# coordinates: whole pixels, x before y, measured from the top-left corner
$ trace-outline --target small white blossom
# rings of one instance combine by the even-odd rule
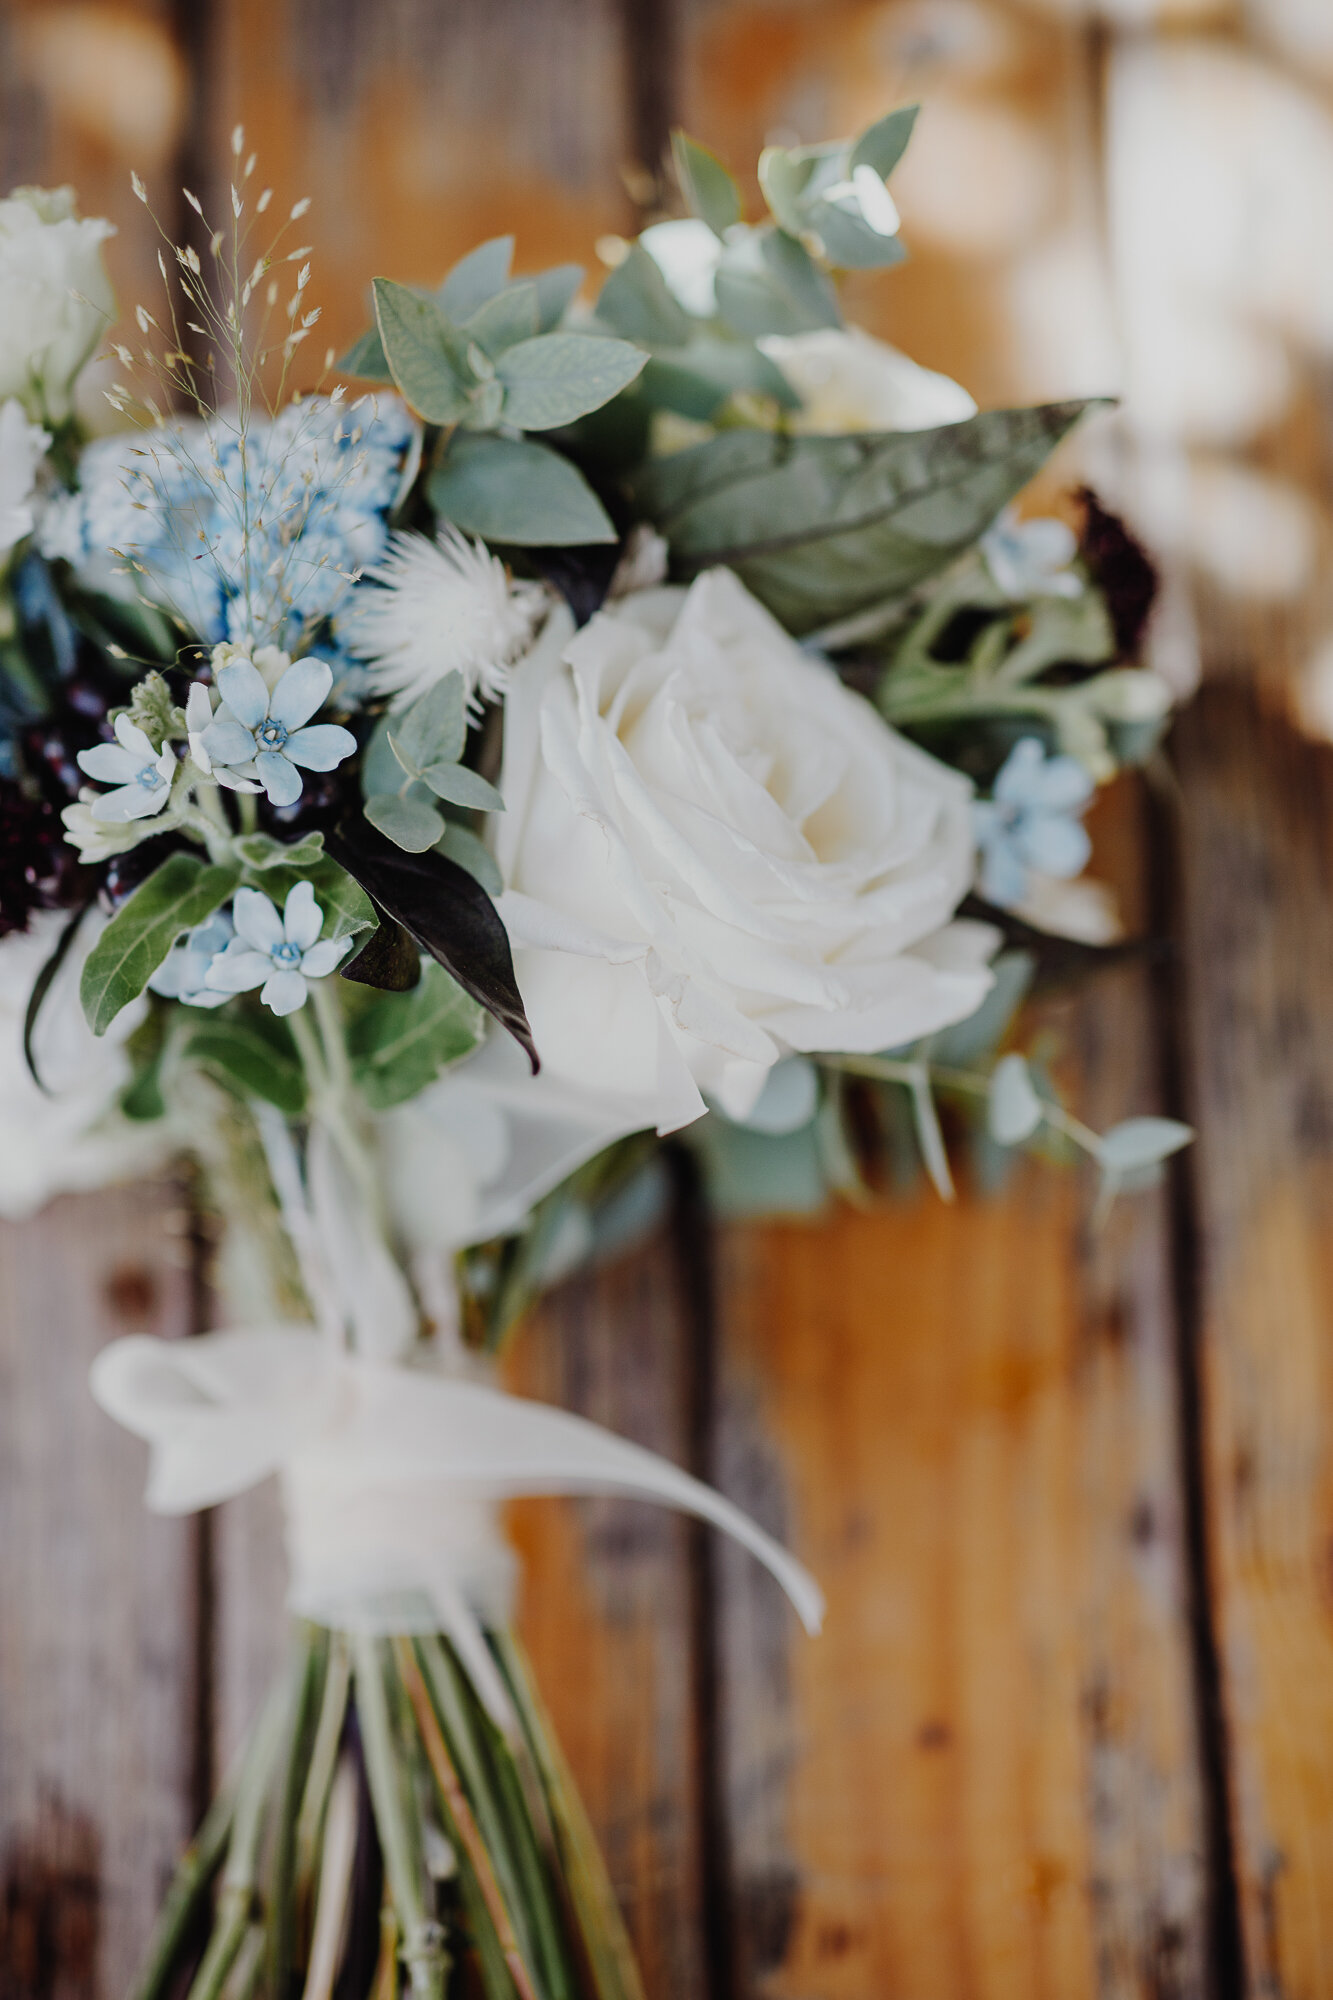
[[[329,695],[334,675],[326,662],[312,656],[283,667],[271,688],[255,662],[242,653],[216,674],[221,705],[214,715],[207,689],[196,682],[187,699],[186,717],[192,759],[197,767],[232,789],[252,791],[262,788],[275,806],[293,805],[302,795],[301,769],[331,770],[357,750],[356,739],[349,730],[335,724],[307,725]]]
[[[370,585],[357,588],[338,630],[348,649],[368,662],[372,685],[395,709],[405,707],[453,671],[461,672],[470,696],[478,691],[494,699],[503,694],[509,667],[525,648],[547,597],[542,585],[511,581],[503,563],[479,542],[471,542],[455,528],[446,525],[433,542],[418,534],[394,533],[386,560],[366,573]]]
[[[38,425],[29,423],[20,402],[12,398],[0,404],[0,563],[18,542],[32,532],[34,525],[34,492],[37,469],[51,441],[50,434]]]
[[[233,900],[234,938],[207,968],[205,986],[226,996],[261,987],[260,1000],[277,1015],[288,1015],[303,1007],[308,996],[307,980],[331,974],[350,947],[352,938],[320,941],[323,913],[315,901],[312,883],[303,879],[289,891],[282,916],[267,895],[250,888],[238,889]]]
[[[148,830],[132,823],[119,825],[108,824],[94,817],[93,807],[100,795],[87,788],[82,788],[79,802],[63,809],[61,814],[66,830],[65,838],[78,849],[80,859],[86,866],[99,863],[132,848],[148,835]]]
[[[231,942],[235,934],[232,918],[225,910],[220,910],[177,942],[148,982],[149,989],[163,997],[176,999],[188,1005],[211,1009],[225,1004],[230,994],[209,987],[206,982],[210,967]]]
[[[1013,602],[1023,602],[1037,596],[1077,598],[1084,592],[1083,580],[1068,567],[1077,554],[1077,537],[1065,523],[1049,517],[1023,521],[1010,509],[1006,509],[982,538],[979,547],[995,585]]]
[[[77,763],[87,776],[118,788],[97,797],[90,809],[94,821],[117,824],[156,815],[166,807],[178,764],[170,743],[156,753],[148,736],[123,712],[115,719],[115,744],[102,743],[78,754]]]

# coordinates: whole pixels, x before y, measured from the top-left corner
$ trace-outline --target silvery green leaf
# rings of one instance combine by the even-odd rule
[[[1191,1143],[1195,1135],[1191,1127],[1175,1120],[1152,1116],[1145,1116],[1124,1121],[1102,1136],[1099,1155],[1102,1165],[1108,1173],[1118,1177],[1155,1166]]]
[[[181,1052],[189,1060],[211,1072],[243,1098],[255,1097],[272,1104],[289,1117],[299,1116],[306,1103],[305,1077],[288,1033],[285,1048],[265,1030],[237,1019],[206,1013],[186,1038]]]
[[[816,1125],[812,1122],[796,1132],[776,1137],[744,1129],[712,1112],[688,1129],[688,1141],[701,1157],[711,1209],[722,1219],[741,1219],[752,1216],[812,1215],[826,1207],[829,1193]]]
[[[758,178],[764,198],[781,229],[798,239],[806,225],[804,210],[807,187],[815,161],[808,151],[766,145],[761,153],[758,165]]]
[[[390,732],[397,724],[398,718],[388,713],[380,717],[363,747],[359,774],[363,798],[398,789],[402,780],[402,768],[394,754],[389,738]]]
[[[535,280],[538,297],[539,333],[549,333],[557,327],[582,284],[584,273],[583,267],[573,262],[553,267],[537,275]]]
[[[555,333],[519,343],[499,357],[496,373],[505,385],[504,420],[520,430],[545,430],[567,424],[607,403],[639,375],[648,357],[643,351],[622,340],[575,333]]]
[[[467,828],[452,821],[446,821],[445,829],[437,845],[439,851],[464,869],[493,897],[500,897],[504,887],[503,878],[493,857],[480,839]]]
[[[434,302],[403,286],[378,277],[373,284],[378,327],[384,351],[396,385],[412,409],[429,423],[453,424],[469,413],[469,382],[463,367],[456,333]]]
[[[372,1110],[384,1110],[417,1096],[450,1064],[470,1052],[480,1042],[485,1020],[484,1012],[438,964],[428,962],[417,985],[408,992],[383,994],[357,1013],[348,1030],[348,1047],[356,1082]]]
[[[640,392],[654,408],[663,408],[700,421],[709,421],[733,394],[746,391],[770,397],[783,408],[799,408],[799,399],[777,366],[751,342],[704,335],[692,341],[683,352],[653,356],[640,379]]]
[[[735,430],[646,466],[636,488],[646,512],[669,541],[676,564],[690,573],[724,563],[795,633],[809,631],[912,589],[973,544],[1008,500],[1026,484],[1090,403],[1070,402],[1029,409],[985,412],[958,424],[920,433],[790,437]]]
[[[469,252],[451,268],[437,295],[440,306],[451,321],[458,325],[471,318],[485,302],[504,289],[508,281],[514,246],[513,235],[488,240]]]
[[[898,235],[885,235],[874,229],[860,214],[832,202],[820,202],[811,211],[810,224],[820,239],[826,259],[832,265],[843,270],[887,268],[904,260],[907,252]]]
[[[403,770],[412,778],[424,777],[428,766],[455,763],[462,755],[466,740],[465,689],[461,673],[455,670],[438,680],[403,713],[391,719],[387,741]]]
[[[240,881],[240,868],[208,864],[197,853],[179,852],[171,854],[133,893],[107,925],[86,959],[79,985],[83,1009],[94,1035],[102,1035],[125,1005],[138,997],[181,933],[200,925],[225,901]]]
[[[392,377],[377,328],[370,328],[338,362],[338,372],[377,382],[389,383]]]
[[[421,853],[437,845],[444,828],[443,818],[433,807],[395,793],[377,794],[366,801],[364,808],[366,819],[398,847],[410,853]]]
[[[635,242],[621,262],[608,275],[598,296],[597,318],[620,335],[647,347],[681,348],[689,342],[694,323],[674,297],[658,264],[642,245]]]
[[[615,528],[578,468],[552,448],[527,440],[455,433],[443,460],[430,476],[427,487],[429,500],[439,516],[486,540],[520,546],[572,546],[616,541]]]
[[[239,837],[233,843],[233,850],[249,871],[263,871],[279,865],[298,868],[314,865],[323,859],[324,848],[322,832],[310,832],[297,841],[285,844],[260,832]]]
[[[457,762],[443,762],[424,769],[421,774],[436,796],[454,805],[471,810],[504,811],[503,797],[495,787],[470,768]]]
[[[930,1037],[930,1060],[941,1065],[968,1068],[987,1058],[1001,1040],[1030,989],[1036,970],[1036,958],[1022,949],[1003,952],[992,964],[993,983],[977,1012]]]
[[[850,171],[867,164],[883,179],[887,179],[899,162],[911,137],[920,106],[912,104],[893,111],[867,129],[856,142],[851,151],[848,164]]]
[[[1036,1131],[1042,1120],[1042,1106],[1033,1085],[1026,1061],[1021,1054],[1011,1053],[1001,1058],[992,1074],[988,1099],[987,1124],[990,1136],[1000,1145],[1008,1147],[1020,1144]]]
[[[741,200],[736,182],[716,155],[680,129],[672,131],[672,153],[679,185],[690,210],[720,237],[741,218]]]
[[[739,234],[725,247],[715,280],[719,314],[736,332],[756,338],[769,334],[797,334],[843,324],[832,284],[794,237],[779,229],[765,226]]]
[[[500,380],[490,379],[481,382],[471,395],[468,413],[464,421],[467,428],[476,432],[492,431],[499,424],[504,404],[504,389]]]
[[[538,291],[535,282],[521,281],[509,285],[487,301],[463,323],[462,330],[492,358],[522,340],[534,337],[539,331]]]

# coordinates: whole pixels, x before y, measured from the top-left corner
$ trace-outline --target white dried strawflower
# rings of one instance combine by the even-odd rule
[[[367,663],[374,692],[390,697],[393,708],[404,708],[452,671],[461,672],[470,698],[479,693],[496,700],[503,694],[510,665],[525,649],[548,596],[541,584],[511,581],[503,561],[447,524],[433,541],[416,533],[394,532],[385,560],[369,571],[337,622],[343,645]]]

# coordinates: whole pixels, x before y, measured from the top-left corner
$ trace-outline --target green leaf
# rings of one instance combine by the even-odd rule
[[[671,135],[672,156],[681,190],[692,213],[707,224],[720,238],[741,216],[741,198],[735,180],[714,153],[678,128]]]
[[[420,774],[436,796],[454,805],[472,810],[504,811],[504,801],[499,791],[479,774],[462,764],[452,762],[432,765]]]
[[[372,282],[379,332],[392,377],[411,408],[427,422],[452,425],[469,413],[469,381],[461,366],[456,333],[434,303],[406,287],[378,277]]]
[[[538,291],[534,282],[526,281],[510,285],[490,299],[464,323],[464,331],[493,359],[506,349],[523,340],[535,337],[539,331]]]
[[[1101,1137],[1099,1156],[1104,1170],[1117,1176],[1134,1173],[1156,1166],[1191,1143],[1195,1135],[1189,1125],[1167,1118],[1146,1116],[1123,1121]]]
[[[170,855],[124,904],[102,934],[86,960],[81,978],[81,996],[84,1012],[95,1035],[102,1035],[124,1006],[139,995],[180,934],[203,923],[240,882],[240,868],[212,865],[193,853],[179,852]]]
[[[717,272],[716,291],[720,316],[737,332],[755,338],[769,334],[795,334],[843,324],[833,287],[798,241],[781,229],[766,226],[754,229],[726,246]]]
[[[337,363],[339,372],[371,381],[389,383],[392,378],[378,329],[370,328]]]
[[[987,1125],[990,1136],[1001,1146],[1010,1147],[1021,1143],[1032,1135],[1042,1123],[1043,1112],[1024,1057],[1016,1052],[1001,1057],[992,1074],[987,1104]]]
[[[266,872],[262,888],[280,910],[285,908],[286,897],[299,881],[308,880],[314,889],[316,902],[323,914],[322,937],[337,939],[374,928],[378,921],[374,906],[356,881],[329,855],[315,867],[303,870],[275,866]]]
[[[438,515],[485,540],[520,546],[575,546],[616,541],[616,532],[603,507],[577,467],[550,447],[527,440],[456,433],[441,464],[430,476],[426,492]]]
[[[703,335],[680,354],[652,356],[640,380],[638,392],[656,408],[664,408],[700,421],[710,421],[734,393],[749,392],[767,396],[786,409],[800,408],[800,400],[776,365],[750,342]]]
[[[391,718],[387,739],[394,756],[409,778],[424,778],[427,766],[456,762],[464,751],[467,730],[464,687],[462,674],[455,669],[440,679],[403,712]]]
[[[898,235],[881,235],[859,213],[830,202],[820,202],[810,211],[809,224],[816,232],[822,244],[824,256],[831,265],[843,270],[887,268],[905,260],[907,252]]]
[[[735,430],[648,466],[637,483],[638,499],[669,542],[677,565],[690,574],[717,564],[731,566],[790,631],[800,634],[912,589],[972,545],[1004,506],[1031,478],[1082,413],[1097,404],[1069,402],[1030,409],[987,412],[952,426],[916,433],[790,438]]]
[[[131,1078],[121,1093],[119,1103],[124,1116],[135,1122],[146,1123],[165,1117],[167,1106],[162,1086],[162,1075],[168,1040],[166,1029],[168,1009],[163,1006],[151,1009],[139,1027],[129,1038],[126,1047],[132,1066]]]
[[[894,110],[868,128],[855,143],[849,158],[849,172],[861,166],[869,166],[883,179],[887,179],[899,162],[911,137],[920,108],[917,103]]]
[[[348,1027],[348,1045],[356,1081],[372,1110],[384,1110],[417,1096],[450,1064],[471,1051],[482,1038],[485,1013],[438,964],[429,963],[413,992],[388,996],[365,1008]]]
[[[648,356],[639,349],[622,340],[575,333],[556,333],[525,341],[507,350],[497,361],[497,375],[505,384],[504,421],[522,430],[545,430],[567,424],[607,403],[639,375]]]
[[[240,1020],[209,1015],[191,1032],[182,1053],[199,1066],[209,1070],[244,1097],[256,1097],[277,1107],[287,1116],[299,1116],[306,1102],[305,1078],[293,1046],[289,1055],[276,1045],[277,1040]]]
[[[642,244],[634,243],[622,261],[608,274],[597,300],[597,318],[628,339],[649,347],[681,348],[689,342],[695,324],[675,299],[659,266]]]
[[[805,203],[807,189],[816,161],[813,149],[789,149],[770,144],[762,150],[758,164],[757,175],[761,190],[772,214],[782,230],[798,239],[806,226]]]
[[[503,879],[495,860],[479,838],[470,830],[453,821],[446,821],[445,830],[438,844],[438,851],[466,870],[492,897],[498,897],[503,891]]]
[[[544,334],[553,331],[558,325],[583,282],[584,272],[582,265],[569,263],[553,267],[537,275],[536,280],[538,299],[539,331]]]
[[[285,844],[261,832],[239,837],[233,843],[233,850],[249,871],[262,872],[277,866],[296,868],[313,867],[324,858],[323,834],[316,831],[307,834],[297,841]]]
[[[469,252],[452,267],[438,291],[438,302],[445,315],[456,325],[469,319],[489,300],[504,289],[508,281],[514,246],[514,236],[508,235],[487,240]]]
[[[365,817],[399,848],[412,853],[424,852],[437,844],[444,829],[443,818],[430,805],[393,793],[374,795],[365,802]]]

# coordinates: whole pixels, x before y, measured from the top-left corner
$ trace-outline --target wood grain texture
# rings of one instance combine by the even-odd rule
[[[77,2000],[124,1991],[196,1806],[195,1524],[147,1517],[141,1504],[147,1455],[95,1407],[87,1388],[88,1367],[106,1340],[130,1331],[175,1336],[191,1330],[192,1298],[187,1214],[178,1189],[162,1185],[63,1198],[33,1220],[0,1226],[0,1718],[0,1986],[7,2000]]]
[[[1327,1237],[1333,1151],[1333,953],[1327,921],[1333,821],[1333,754],[1303,742],[1239,680],[1206,688],[1179,731],[1177,750],[1182,782],[1183,928],[1189,971],[1183,1000],[1191,1107],[1201,1135],[1195,1165],[1199,1203],[1207,1470],[1248,1992],[1283,2000],[1327,1992],[1333,1979],[1333,1708],[1333,1593],[1329,1590],[1333,1526],[1333,1276]]]

